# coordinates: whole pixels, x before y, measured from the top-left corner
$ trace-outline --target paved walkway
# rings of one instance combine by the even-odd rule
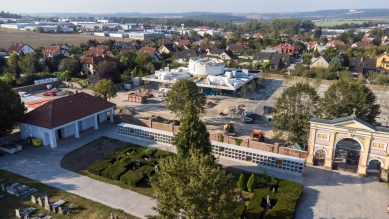
[[[303,193],[298,205],[295,218],[300,219],[340,219],[357,218],[364,219],[389,218],[387,214],[387,207],[389,203],[389,191],[385,183],[379,183],[374,176],[360,177],[352,173],[340,171],[328,171],[318,167],[306,167],[304,171],[304,188]]]

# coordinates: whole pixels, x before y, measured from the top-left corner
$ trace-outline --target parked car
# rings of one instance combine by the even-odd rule
[[[20,97],[27,97],[32,95],[28,92],[19,92]]]
[[[56,96],[56,92],[51,90],[47,91],[46,91],[41,94],[44,96]]]

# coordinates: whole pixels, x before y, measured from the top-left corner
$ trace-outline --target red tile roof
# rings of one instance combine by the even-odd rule
[[[143,47],[138,51],[141,52],[155,52],[156,50],[156,48]]]
[[[106,101],[99,97],[95,97],[86,93],[82,92],[81,93],[63,97],[62,98],[54,99],[31,111],[25,114],[25,119],[21,122],[28,124],[46,128],[51,129],[74,121],[91,115],[101,111],[106,110],[116,105],[112,103],[107,101]]]
[[[85,52],[85,56],[91,56],[93,54],[94,57],[99,56],[101,56],[105,54],[106,55],[111,56],[112,54],[111,52],[106,50],[106,49],[94,47],[90,47],[86,53]]]
[[[111,57],[106,55],[101,55],[103,56],[94,57],[90,57],[84,56],[82,60],[80,60],[80,63],[83,64],[91,64],[98,65],[100,62],[105,61],[109,61],[117,63],[119,62],[115,59]]]
[[[7,49],[7,53],[10,55],[14,52],[19,53],[22,48],[26,45],[28,46],[28,45],[22,42],[17,42],[19,43],[14,43]]]
[[[55,46],[50,46],[44,49],[42,52],[45,56],[56,56],[61,49],[61,47],[57,45]]]

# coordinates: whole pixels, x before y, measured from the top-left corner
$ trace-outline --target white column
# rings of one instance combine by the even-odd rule
[[[110,113],[110,122],[114,122],[114,108],[111,108]]]
[[[55,132],[55,130],[52,130],[52,132],[51,130],[49,134],[50,138],[50,147],[52,148],[56,148],[57,146],[57,142]]]
[[[75,127],[75,138],[79,138],[80,136],[79,137],[79,132],[78,121],[74,123]]]
[[[98,128],[98,118],[96,113],[94,116],[94,121],[95,119],[94,124],[94,129],[97,130]]]

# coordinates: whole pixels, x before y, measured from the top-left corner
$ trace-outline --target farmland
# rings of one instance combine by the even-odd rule
[[[329,27],[338,25],[355,23],[356,24],[361,24],[364,22],[378,22],[382,21],[383,23],[388,22],[389,18],[389,17],[381,17],[383,18],[359,19],[333,19],[315,20],[313,21],[316,26]]]
[[[121,38],[117,38],[103,37],[91,35],[73,34],[55,34],[41,33],[22,31],[10,29],[0,28],[0,48],[8,49],[11,44],[15,42],[24,42],[31,46],[31,47],[36,48],[41,46],[46,47],[54,43],[66,43],[69,45],[77,45],[77,46],[81,43],[86,43],[90,39],[95,39],[100,42],[109,39],[122,40]],[[133,39],[125,38],[124,41],[128,42]]]

